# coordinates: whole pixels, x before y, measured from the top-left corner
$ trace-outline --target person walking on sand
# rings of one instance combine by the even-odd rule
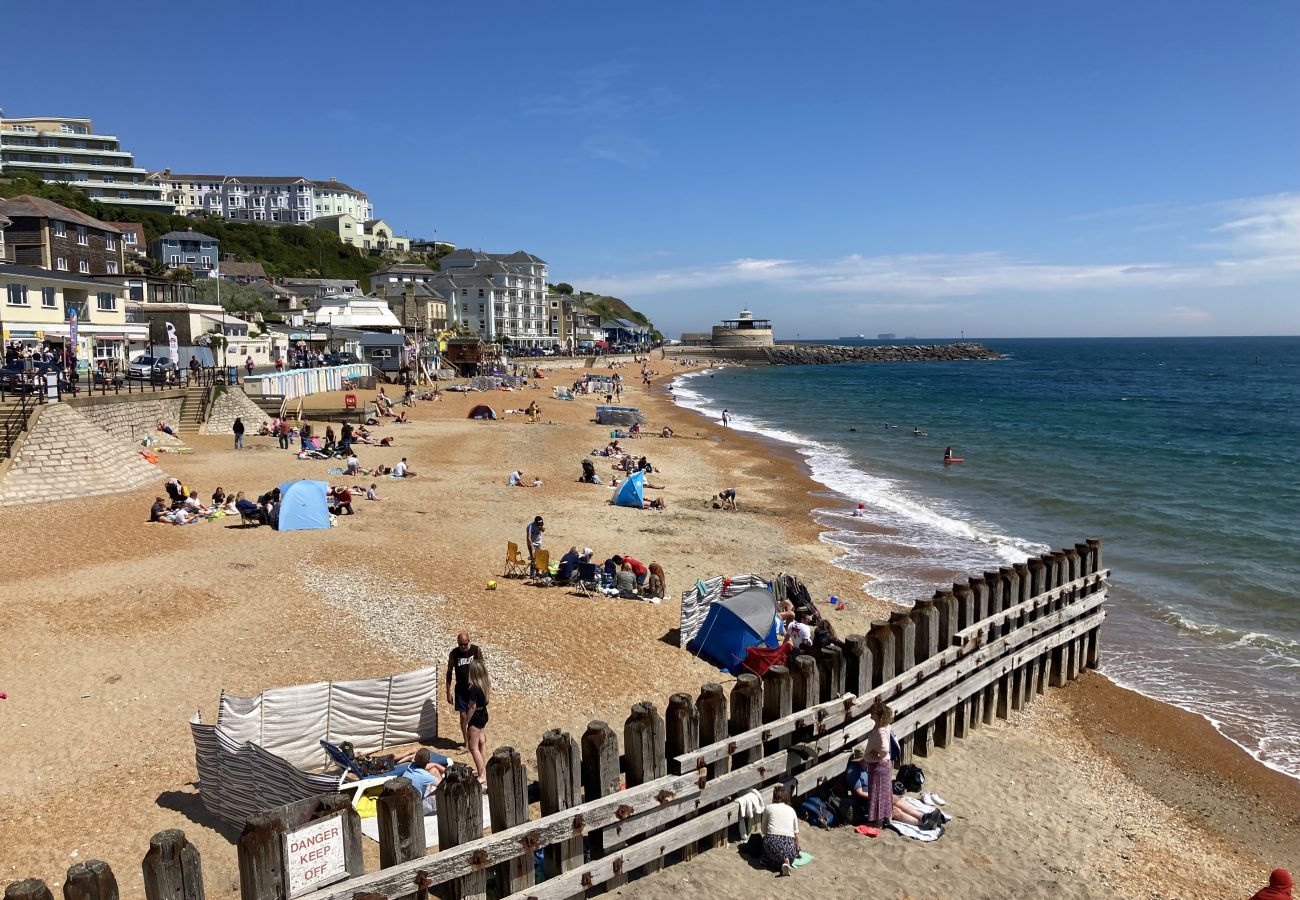
[[[466,692],[468,720],[466,729],[468,749],[474,764],[480,784],[486,785],[486,743],[485,730],[489,720],[487,709],[490,697],[490,683],[484,664],[478,660],[473,660],[468,667],[468,684]]]
[[[729,409],[723,409],[721,416],[721,421],[722,427],[726,428],[729,427]]]
[[[242,422],[242,418],[238,417],[234,420],[232,428],[234,436],[234,450],[242,450],[244,445],[244,439],[245,427]]]
[[[459,716],[463,744],[467,745],[469,716],[468,709],[469,667],[475,662],[483,663],[483,653],[477,645],[471,643],[469,632],[462,632],[457,635],[457,643],[449,653],[446,669],[446,690],[447,702],[453,705]]]

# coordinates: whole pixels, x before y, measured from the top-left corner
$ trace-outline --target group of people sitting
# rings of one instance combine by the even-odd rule
[[[174,476],[166,481],[165,488],[169,500],[157,496],[151,507],[150,521],[179,525],[185,525],[227,516],[239,516],[246,519],[256,516],[262,524],[273,523],[278,517],[279,488],[259,497],[256,503],[245,498],[244,492],[225,492],[221,486],[216,486],[209,503],[205,504],[199,498],[197,490],[190,490]]]
[[[531,487],[538,488],[542,487],[543,483],[541,479],[535,476],[530,480],[521,470],[514,470],[507,478],[507,485],[513,487]]]
[[[629,599],[649,599],[656,603],[666,596],[666,578],[662,565],[653,561],[647,565],[628,555],[614,554],[598,566],[593,562],[594,551],[590,548],[579,549],[574,545],[560,558],[555,578],[560,585],[572,585],[582,582],[589,590],[597,590],[608,596]]]

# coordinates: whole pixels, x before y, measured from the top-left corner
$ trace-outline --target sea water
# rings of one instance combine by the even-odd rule
[[[1109,619],[1103,630],[1103,672],[1119,684],[1203,715],[1260,761],[1300,778],[1300,338],[985,340],[986,345],[1007,355],[1004,360],[730,368],[675,379],[677,402],[716,418],[727,408],[734,428],[755,432],[788,446],[805,460],[813,478],[827,488],[816,515],[826,539],[845,550],[839,564],[870,576],[869,591],[884,598],[906,603],[966,577],[1092,537],[1102,538],[1104,565],[1113,570]],[[948,445],[964,463],[944,465]]]

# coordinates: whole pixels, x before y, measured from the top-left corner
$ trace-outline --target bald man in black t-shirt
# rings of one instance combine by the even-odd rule
[[[469,685],[468,673],[469,665],[475,660],[483,661],[482,651],[477,645],[471,644],[469,633],[462,632],[457,635],[457,645],[450,651],[447,663],[446,680],[447,703],[453,704],[459,716],[462,739],[462,746],[466,744],[469,713],[469,702],[467,692]]]

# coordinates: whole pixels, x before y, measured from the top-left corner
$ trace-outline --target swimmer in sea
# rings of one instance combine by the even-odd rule
[[[947,446],[944,452],[944,461],[947,462],[951,461],[953,458],[953,451],[951,446]]]
[[[920,430],[918,426],[914,426],[913,432],[912,432],[914,436],[923,436],[926,434]]]
[[[847,430],[849,430],[849,432],[855,432],[857,431],[856,427],[851,427]]]

